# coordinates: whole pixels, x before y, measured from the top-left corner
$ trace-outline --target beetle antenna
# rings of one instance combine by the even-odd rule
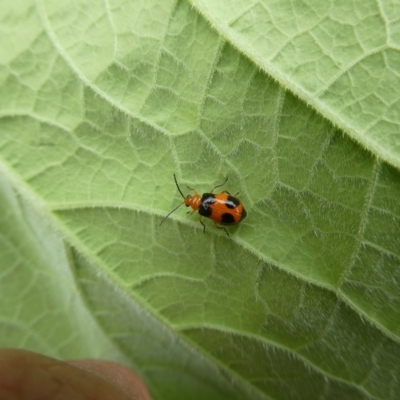
[[[182,202],[166,215],[162,221],[161,221],[159,225],[160,227],[162,223],[175,211],[182,205],[186,202]],[[176,176],[174,173],[174,179],[178,190],[182,197],[185,199],[185,197],[182,192],[177,182]]]
[[[182,197],[185,198],[185,197],[182,192],[177,182],[176,176],[174,173],[173,177],[174,175],[174,179],[178,190]]]
[[[162,223],[175,211],[182,205],[185,203],[183,202],[181,203],[166,215],[160,223],[159,225],[160,227]]]

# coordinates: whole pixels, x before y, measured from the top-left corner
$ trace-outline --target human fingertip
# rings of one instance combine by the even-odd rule
[[[15,349],[2,349],[0,353],[0,399],[25,400],[39,399],[76,400],[110,400],[147,400],[146,398],[134,397],[113,383],[97,374],[63,361],[28,351]]]
[[[83,369],[99,376],[117,387],[125,393],[132,400],[152,400],[152,399],[146,385],[140,377],[133,371],[129,368],[115,362],[104,360],[84,359],[82,360],[69,360],[68,363],[76,367]]]

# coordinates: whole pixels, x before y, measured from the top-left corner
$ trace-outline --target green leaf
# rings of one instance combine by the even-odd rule
[[[400,3],[385,0],[380,3],[370,0],[359,2],[342,0],[333,2],[310,1],[306,2],[280,1],[258,1],[238,0],[233,3],[227,0],[190,0],[195,6],[225,38],[283,86],[294,93],[370,151],[394,166],[400,167],[400,87],[398,83],[400,78],[400,25],[398,17],[400,13]]]
[[[140,372],[155,399],[396,399],[400,389],[400,202],[398,89],[392,78],[398,75],[395,47],[382,42],[382,34],[396,41],[396,20],[386,20],[387,31],[378,30],[389,5],[364,3],[336,3],[333,8],[321,3],[251,3],[206,2],[164,1],[73,2],[6,0],[0,12],[0,218],[0,284],[1,346],[16,346],[63,358],[102,357],[125,363]],[[207,220],[205,235],[196,215],[189,217],[181,207],[160,226],[163,217],[182,200],[173,181],[174,172],[185,195],[190,192],[186,184],[202,193],[230,177],[223,189],[238,194],[248,213],[247,219],[229,230],[229,237]]]

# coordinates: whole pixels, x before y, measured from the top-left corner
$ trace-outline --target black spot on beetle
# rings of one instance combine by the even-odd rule
[[[211,204],[215,201],[212,199],[215,199],[215,195],[211,193],[204,193],[201,198],[201,202],[203,203],[204,202],[208,202],[206,203]]]
[[[221,219],[220,223],[223,225],[231,225],[236,223],[235,219],[233,215],[229,213],[225,213],[221,215]]]
[[[231,209],[233,209],[240,205],[240,201],[238,199],[230,195],[229,195],[226,202],[226,206]]]
[[[212,213],[212,209],[209,206],[209,205],[203,203],[200,207],[199,206],[198,212],[201,216],[208,217],[210,217]]]

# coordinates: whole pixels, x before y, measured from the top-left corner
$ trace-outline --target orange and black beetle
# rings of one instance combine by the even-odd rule
[[[205,232],[205,226],[202,221],[202,217],[210,218],[214,223],[216,227],[225,231],[228,236],[230,235],[224,227],[217,226],[217,224],[228,226],[234,225],[246,218],[247,213],[239,199],[236,197],[237,193],[233,196],[229,192],[224,191],[219,194],[213,194],[213,191],[217,188],[222,186],[227,182],[228,178],[226,178],[224,182],[212,188],[209,193],[204,193],[202,196],[193,189],[189,187],[189,189],[194,191],[195,195],[190,195],[184,196],[177,182],[175,174],[174,175],[174,179],[178,190],[184,200],[176,207],[161,221],[160,225],[178,208],[184,204],[188,207],[190,206],[193,210],[187,213],[192,214],[198,210],[200,217],[200,222],[203,226],[203,232]]]

